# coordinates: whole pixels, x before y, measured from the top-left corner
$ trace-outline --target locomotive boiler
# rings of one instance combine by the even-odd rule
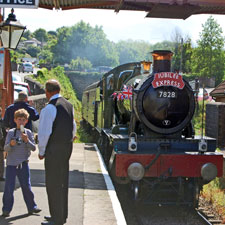
[[[197,207],[199,195],[202,186],[217,177],[223,176],[223,156],[216,152],[216,140],[208,137],[196,137],[191,121],[195,111],[195,102],[194,93],[188,82],[179,73],[171,72],[171,63],[173,52],[158,50],[152,52],[153,60],[152,70],[150,73],[151,62],[134,62],[121,65],[104,74],[101,80],[89,86],[84,90],[82,100],[82,123],[87,129],[94,128],[97,135],[97,143],[113,180],[120,184],[129,185],[134,200],[142,200],[150,203],[165,204],[187,204]]]

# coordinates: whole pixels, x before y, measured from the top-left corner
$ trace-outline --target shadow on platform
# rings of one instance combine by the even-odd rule
[[[74,170],[69,172],[69,188],[87,189],[98,190],[105,190],[107,189],[102,174],[98,173],[88,173],[86,172],[84,173],[77,170]],[[31,186],[34,187],[45,187],[45,172],[44,170],[36,169],[30,169],[31,177]],[[4,192],[4,186],[5,182],[0,182],[0,192]],[[20,187],[18,180],[16,182],[16,189]],[[86,180],[86,182],[84,182],[84,181],[84,176]]]

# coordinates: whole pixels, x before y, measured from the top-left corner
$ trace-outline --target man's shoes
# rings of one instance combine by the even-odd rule
[[[50,216],[44,216],[44,219],[48,221],[52,221],[52,217]],[[66,218],[64,221],[64,225],[66,222]]]
[[[1,216],[4,217],[9,217],[10,216],[9,212],[5,211],[4,210]]]
[[[41,209],[36,207],[36,208],[33,209],[28,212],[29,216],[30,215],[41,212]]]
[[[52,221],[47,221],[45,222],[40,223],[43,225],[62,225],[64,224],[60,224]]]
[[[3,181],[5,181],[5,178],[4,177],[0,177],[0,182]]]
[[[51,221],[52,217],[51,219],[51,216],[44,216],[44,219],[48,221]]]
[[[52,221],[45,221],[47,222],[42,222],[41,225],[56,225],[56,223]]]

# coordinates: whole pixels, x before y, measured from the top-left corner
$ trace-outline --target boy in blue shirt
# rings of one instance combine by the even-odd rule
[[[5,152],[7,152],[7,158],[6,165],[7,163],[6,172],[6,176],[5,187],[3,197],[3,205],[2,212],[3,212],[2,216],[8,217],[12,209],[13,205],[13,195],[15,187],[15,180],[16,176],[18,177],[22,191],[23,195],[29,214],[37,213],[41,211],[37,206],[34,200],[34,195],[31,189],[30,176],[28,161],[31,151],[35,151],[36,148],[33,133],[28,129],[24,128],[24,127],[28,121],[29,113],[24,109],[20,109],[14,112],[14,120],[16,124],[16,128],[13,128],[8,131],[4,148]]]

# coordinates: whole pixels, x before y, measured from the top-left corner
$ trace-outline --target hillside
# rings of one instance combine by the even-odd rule
[[[81,118],[81,103],[78,99],[70,81],[70,80],[66,75],[63,67],[58,66],[58,67],[55,68],[49,71],[45,68],[44,68],[39,71],[38,70],[38,75],[35,79],[39,82],[44,85],[47,80],[51,79],[55,79],[59,81],[61,85],[61,92],[60,92],[62,96],[69,100],[74,107],[75,113],[75,118],[78,125]]]

